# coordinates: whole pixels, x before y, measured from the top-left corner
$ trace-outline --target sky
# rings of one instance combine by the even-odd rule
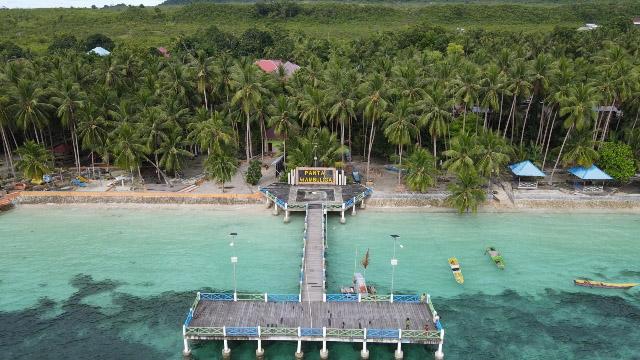
[[[144,4],[145,5],[155,5],[160,4],[164,0],[0,0],[0,7],[15,8],[41,8],[64,7],[90,7],[94,5],[101,7],[104,5],[113,5],[122,3],[134,5]]]

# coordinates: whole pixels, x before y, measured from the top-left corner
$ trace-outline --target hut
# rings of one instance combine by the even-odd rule
[[[607,174],[596,166],[592,165],[591,167],[587,168],[580,166],[572,167],[567,171],[577,178],[574,183],[576,189],[583,192],[602,192],[604,189],[604,185],[605,181],[614,180],[611,176]]]
[[[518,181],[517,189],[537,189],[538,185],[538,178],[542,178],[545,177],[545,174],[529,160],[527,160],[515,164],[509,165],[509,167],[513,174],[517,177]]]
[[[267,73],[273,73],[277,72],[280,67],[283,68],[286,75],[286,77],[290,77],[301,67],[296,64],[288,61],[283,63],[281,60],[262,59],[255,62],[256,65],[263,71]]]

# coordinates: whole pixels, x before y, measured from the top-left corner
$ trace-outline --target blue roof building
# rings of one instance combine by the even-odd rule
[[[545,177],[545,174],[529,160],[527,160],[515,164],[509,165],[509,167],[514,175],[518,177],[518,189],[535,189],[539,186],[536,178],[541,177]],[[522,178],[526,178],[523,182]]]
[[[613,180],[613,178],[609,175],[594,165],[590,166],[592,167],[587,168],[580,166],[572,167],[567,171],[572,174],[582,181],[581,184],[576,181],[576,189],[586,192],[600,192],[604,190],[603,185],[605,181]],[[594,184],[594,181],[600,181],[600,184]]]

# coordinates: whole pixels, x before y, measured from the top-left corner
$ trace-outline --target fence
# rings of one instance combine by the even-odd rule
[[[325,294],[325,302],[386,302],[409,303],[419,303],[423,301],[420,295],[398,295],[394,294],[390,295],[357,294],[356,294]]]

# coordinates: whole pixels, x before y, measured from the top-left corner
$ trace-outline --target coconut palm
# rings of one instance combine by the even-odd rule
[[[300,117],[303,123],[305,123],[311,127],[319,127],[324,125],[327,117],[328,93],[322,89],[309,86],[305,86],[303,95],[299,103],[300,113]]]
[[[263,96],[267,95],[268,91],[260,79],[259,69],[252,63],[248,61],[244,61],[235,63],[231,77],[231,84],[235,92],[231,100],[231,106],[236,107],[244,113],[246,122],[245,125],[245,150],[247,162],[252,156],[251,133],[251,114],[255,111]]]
[[[334,166],[336,162],[347,149],[341,146],[335,134],[333,134],[326,128],[310,128],[304,135],[292,139],[288,159],[288,164],[290,168],[302,166]]]
[[[123,122],[109,135],[109,143],[110,151],[114,157],[114,164],[120,168],[133,174],[134,169],[137,169],[138,175],[141,178],[140,167],[141,163],[149,151],[145,144],[145,139],[138,132],[134,125],[128,122]]]
[[[407,174],[405,178],[405,182],[412,191],[426,192],[428,188],[434,186],[436,183],[436,178],[437,170],[434,164],[434,160],[432,155],[428,153],[425,149],[418,147],[411,154],[407,159],[406,164]]]
[[[80,172],[80,148],[78,139],[77,128],[78,114],[86,102],[87,98],[86,94],[81,90],[79,85],[67,79],[61,83],[56,91],[55,96],[50,99],[54,103],[58,104],[57,111],[57,115],[60,119],[63,126],[68,128],[71,134],[72,146],[74,154],[74,158],[77,172]]]
[[[353,78],[347,75],[347,71],[340,72],[339,78],[329,86],[329,91],[334,95],[329,98],[328,102],[329,106],[328,113],[330,119],[338,122],[340,126],[341,135],[341,145],[344,146],[345,138],[345,123],[350,123],[352,119],[356,117],[355,113],[356,105],[355,95],[353,83]],[[344,162],[344,155],[341,161]]]
[[[465,133],[462,133],[451,140],[451,148],[442,153],[449,158],[442,164],[444,168],[453,173],[466,173],[475,171],[475,159],[477,154],[476,137]]]
[[[19,147],[16,151],[20,158],[16,165],[19,170],[23,173],[24,178],[36,181],[40,181],[44,175],[50,171],[49,165],[53,159],[52,153],[41,144],[39,144],[31,140],[27,140],[23,145]]]
[[[195,75],[196,79],[197,87],[198,92],[203,95],[204,104],[204,108],[208,109],[208,99],[207,95],[209,83],[211,79],[211,73],[210,69],[212,58],[207,56],[203,50],[198,50],[195,55],[191,54],[191,65],[194,70]]]
[[[51,114],[56,108],[52,105],[46,102],[44,98],[44,90],[34,81],[22,79],[18,81],[11,98],[11,104],[8,109],[15,117],[15,123],[19,129],[25,132],[33,129],[36,141],[39,143],[45,139],[39,139],[38,131],[45,127],[48,123]]]
[[[158,150],[160,145],[167,140],[168,134],[172,128],[167,123],[166,115],[160,107],[147,107],[142,110],[140,117],[144,129],[145,145],[149,152],[153,153],[154,157],[154,165],[156,169],[156,174],[160,182],[161,179],[160,169],[161,167],[158,157]]]
[[[478,69],[474,64],[466,62],[468,63],[464,63],[458,74],[454,83],[455,92],[454,97],[464,105],[463,114],[463,120],[462,131],[465,132],[466,117],[467,111],[469,107],[474,105],[477,102],[478,94],[480,87],[478,79]]]
[[[193,157],[192,153],[184,149],[189,143],[183,138],[181,129],[175,128],[165,136],[159,146],[154,152],[155,154],[160,156],[158,165],[161,168],[175,176],[182,170],[185,159]]]
[[[484,182],[482,178],[472,171],[470,172],[463,172],[458,174],[458,177],[456,182],[447,186],[450,193],[445,202],[450,206],[456,208],[461,213],[471,211],[475,213],[480,205],[486,198],[486,192],[481,188]]]
[[[3,146],[3,150],[11,172],[14,179],[16,176],[13,160],[12,150],[11,146],[9,142],[7,131],[4,129],[9,129],[12,124],[12,120],[10,116],[8,111],[9,101],[9,97],[3,94],[0,94],[0,136],[2,139]]]
[[[387,88],[386,79],[381,75],[376,73],[364,82],[359,89],[363,96],[358,103],[358,108],[361,109],[364,119],[370,121],[371,127],[369,134],[367,156],[367,166],[365,175],[368,181],[369,179],[369,175],[371,152],[375,136],[375,129],[376,121],[380,119],[388,107],[388,103],[386,99],[387,93]],[[365,131],[365,139],[366,137],[366,129]]]
[[[403,146],[411,143],[412,138],[417,132],[417,128],[415,124],[415,116],[412,109],[409,104],[409,100],[403,97],[396,103],[392,112],[385,113],[384,117],[386,117],[384,133],[389,142],[398,146],[399,161],[398,182],[399,186],[401,183]]]
[[[214,152],[218,153],[233,142],[233,135],[232,130],[225,120],[224,115],[220,112],[216,111],[209,113],[205,108],[199,108],[196,112],[193,122],[188,125],[190,132],[187,139],[196,144],[201,148],[207,150],[208,155]]]
[[[512,148],[498,132],[489,130],[478,136],[477,146],[475,150],[477,168],[480,175],[489,178],[490,180],[494,177],[499,176],[501,169],[510,161],[510,157],[513,152]]]
[[[596,115],[595,109],[598,102],[597,89],[587,84],[579,84],[581,85],[571,87],[569,91],[569,96],[562,102],[560,110],[560,116],[566,116],[564,122],[564,126],[567,130],[556,160],[554,167],[550,176],[549,183],[551,184],[556,169],[562,155],[563,149],[570,134],[573,129],[581,130],[586,127],[595,119]]]
[[[591,167],[599,158],[599,153],[594,148],[594,142],[591,135],[588,131],[580,131],[571,137],[566,146],[567,149],[562,158],[563,166],[569,166],[578,165],[587,168]]]
[[[448,133],[448,125],[452,118],[451,110],[452,101],[440,88],[434,87],[431,92],[425,95],[425,98],[418,104],[418,108],[422,110],[422,114],[418,120],[418,127],[427,127],[429,133],[432,139],[433,149],[433,153],[434,167],[437,163],[437,139],[444,136]]]
[[[275,133],[283,137],[283,158],[286,163],[286,147],[289,137],[297,132],[299,128],[298,121],[297,123],[298,112],[297,105],[294,99],[291,98],[284,95],[279,95],[275,103],[269,106],[269,110],[270,116],[268,122],[269,126],[273,128]]]
[[[91,152],[91,159],[92,169],[94,169],[95,163],[94,155],[96,152],[103,151],[105,146],[108,134],[106,129],[107,123],[102,116],[98,115],[98,110],[93,105],[89,104],[83,109],[77,129],[82,149],[87,150]]]
[[[217,151],[209,155],[208,155],[204,165],[204,169],[207,176],[213,179],[221,184],[222,192],[224,192],[224,183],[229,182],[237,170],[237,160],[232,156],[222,151]]]

